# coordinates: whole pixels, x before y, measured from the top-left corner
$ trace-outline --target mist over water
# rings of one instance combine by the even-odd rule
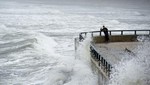
[[[55,0],[24,0],[12,0],[14,1],[6,0],[1,0],[0,3],[0,85],[97,85],[97,75],[91,70],[89,58],[88,47],[90,38],[83,42],[79,48],[79,51],[76,55],[74,52],[74,38],[78,36],[79,32],[88,31],[93,31],[98,30],[102,25],[106,25],[110,30],[119,29],[149,29],[150,25],[149,23],[150,19],[149,11],[146,6],[142,9],[143,4],[139,8],[135,6],[124,8],[126,7],[117,7],[120,5],[115,5],[116,2],[113,0],[108,1],[108,0],[73,0]],[[125,74],[117,73],[122,76],[120,77],[120,81],[123,81],[124,75]],[[143,54],[144,52],[139,49],[135,52],[141,52],[142,56],[150,54]],[[149,79],[149,77],[142,74],[140,75],[143,76],[144,80]],[[146,68],[142,68],[142,71],[149,68],[147,63]],[[113,2],[113,4],[107,6],[107,4]],[[119,1],[117,2],[120,3],[124,2],[123,0]],[[117,77],[113,77],[112,82]],[[147,69],[146,73],[150,72]],[[130,70],[130,64],[128,69]],[[146,3],[146,1],[141,2]],[[133,78],[135,81],[137,80]]]

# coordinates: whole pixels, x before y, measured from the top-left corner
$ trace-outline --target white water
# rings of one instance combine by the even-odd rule
[[[134,51],[135,55],[134,56],[132,55],[125,55],[126,59],[124,59],[119,63],[121,64],[116,65],[112,72],[110,82],[109,80],[109,85],[149,85],[150,83],[150,78],[149,74],[150,76],[150,70],[149,68],[150,64],[149,62],[150,58],[149,59],[150,54],[149,53],[150,49],[146,47],[149,46],[150,46],[149,39],[148,41],[144,41],[143,44],[143,45],[137,47]]]
[[[11,1],[7,0],[5,1],[1,0],[0,3],[0,85],[97,85],[97,77],[91,69],[88,55],[88,51],[86,50],[88,45],[89,39],[83,43],[79,50],[78,54],[74,55],[74,38],[77,37],[79,32],[86,31],[91,31],[98,30],[103,25],[107,25],[105,26],[112,30],[115,29],[149,29],[150,25],[149,23],[150,19],[149,15],[150,11],[147,9],[131,9],[119,8],[105,7],[91,6],[84,5],[86,6],[78,5],[59,5],[55,5],[48,1],[47,0],[43,1],[38,0],[38,2],[32,1],[24,1],[19,0]],[[121,79],[125,77],[125,75],[120,73],[121,77],[119,78]],[[145,71],[146,68],[138,68],[142,70],[140,71]],[[149,78],[144,76],[143,75],[144,80]],[[115,79],[115,76],[112,80],[112,83]],[[127,82],[133,80],[131,79],[127,80]],[[132,68],[129,65],[128,69]],[[117,85],[114,82],[113,85]],[[135,81],[137,79],[133,78]],[[124,85],[123,83],[119,85]],[[148,73],[148,70],[145,72]],[[140,52],[140,48],[138,51]],[[144,85],[143,83],[140,85]],[[141,55],[144,56],[145,54]]]

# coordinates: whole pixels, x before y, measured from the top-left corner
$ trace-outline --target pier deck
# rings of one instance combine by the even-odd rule
[[[129,55],[126,54],[132,55],[134,55],[134,49],[135,49],[139,46],[137,45],[141,45],[143,43],[141,42],[113,42],[115,43],[112,42],[110,43],[105,43],[95,44],[94,46],[97,50],[100,55],[104,57],[107,61],[109,63],[113,66],[115,64],[119,63],[123,57],[127,57]],[[126,56],[124,55],[128,55]]]

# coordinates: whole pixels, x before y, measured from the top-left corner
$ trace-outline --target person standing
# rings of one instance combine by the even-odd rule
[[[109,41],[109,37],[108,30],[104,25],[102,29],[99,30],[102,31],[103,31],[105,36],[105,42],[108,42]]]

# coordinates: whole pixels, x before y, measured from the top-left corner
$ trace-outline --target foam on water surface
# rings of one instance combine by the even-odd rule
[[[145,23],[143,24],[138,24],[122,22],[121,19],[134,19],[136,20],[149,19],[149,15],[146,15],[150,12],[145,11],[141,13],[141,10],[129,10],[131,9],[125,10],[121,9],[111,8],[110,7],[106,8],[88,7],[76,6],[43,4],[42,2],[37,4],[33,3],[25,3],[22,1],[18,2],[18,0],[14,2],[4,1],[0,1],[0,17],[0,84],[3,85],[63,85],[97,85],[97,77],[91,69],[89,58],[89,50],[88,45],[89,47],[90,38],[83,42],[79,48],[79,52],[75,56],[74,49],[74,37],[77,37],[79,32],[86,31],[94,31],[99,29],[102,25],[106,25],[107,28],[112,30],[115,29],[147,29],[150,25]],[[126,14],[122,16],[121,14]]]

